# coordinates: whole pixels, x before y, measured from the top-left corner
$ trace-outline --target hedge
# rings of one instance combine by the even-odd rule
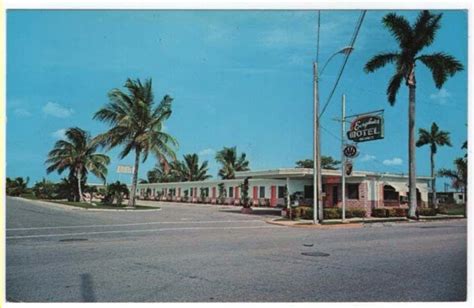
[[[418,209],[417,210],[417,216],[436,216],[437,212],[436,209],[430,208],[420,208]]]
[[[327,208],[323,210],[323,213],[324,219],[341,219],[342,217],[342,209],[340,208]],[[345,217],[348,218],[356,218],[354,217],[360,218],[364,218],[366,215],[366,210],[361,208],[349,208],[351,209],[346,209],[345,213]]]

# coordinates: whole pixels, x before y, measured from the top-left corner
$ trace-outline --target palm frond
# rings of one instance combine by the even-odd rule
[[[440,27],[440,21],[443,14],[433,14],[427,10],[423,10],[418,16],[413,29],[413,40],[411,44],[411,49],[413,52],[413,54],[417,54],[422,48],[429,46],[433,43],[437,31]]]
[[[393,52],[389,52],[391,53],[385,53],[376,55],[373,57],[365,64],[364,69],[365,72],[368,73],[374,72],[376,70],[383,67],[388,64],[393,63],[398,61],[400,57],[400,54]]]
[[[399,44],[400,48],[404,49],[409,48],[413,35],[413,30],[409,23],[405,18],[394,13],[389,13],[384,17],[382,21],[386,28],[388,28],[392,35],[395,37]]]
[[[386,92],[389,103],[393,106],[395,103],[397,94],[404,76],[402,73],[395,73],[397,74],[393,75],[390,81]]]
[[[450,55],[443,53],[436,53],[429,55],[423,55],[418,57],[417,60],[419,60],[429,68],[432,74],[433,79],[437,88],[440,89],[443,85],[449,76],[453,76],[457,72],[462,71],[464,68],[462,64],[456,59]]]

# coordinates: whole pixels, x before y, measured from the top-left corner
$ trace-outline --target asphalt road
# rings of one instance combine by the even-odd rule
[[[354,229],[308,229],[277,226],[265,223],[262,216],[246,215],[223,211],[213,207],[174,205],[163,205],[162,211],[144,212],[94,212],[58,209],[19,199],[7,198],[6,277],[6,293],[8,301],[34,302],[267,302],[364,301],[464,301],[466,297],[466,249],[467,233],[465,220],[425,223],[408,223],[376,224]]]

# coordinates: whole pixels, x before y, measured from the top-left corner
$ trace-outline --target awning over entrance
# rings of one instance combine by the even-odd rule
[[[386,185],[392,186],[396,191],[406,193],[409,191],[407,183],[403,182],[385,181],[383,183],[384,187]]]

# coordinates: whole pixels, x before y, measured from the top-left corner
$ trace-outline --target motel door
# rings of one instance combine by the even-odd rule
[[[276,206],[277,202],[276,186],[271,186],[271,195],[270,204],[272,207]]]
[[[338,201],[338,186],[333,186],[332,193],[332,204],[333,206],[337,205]]]

